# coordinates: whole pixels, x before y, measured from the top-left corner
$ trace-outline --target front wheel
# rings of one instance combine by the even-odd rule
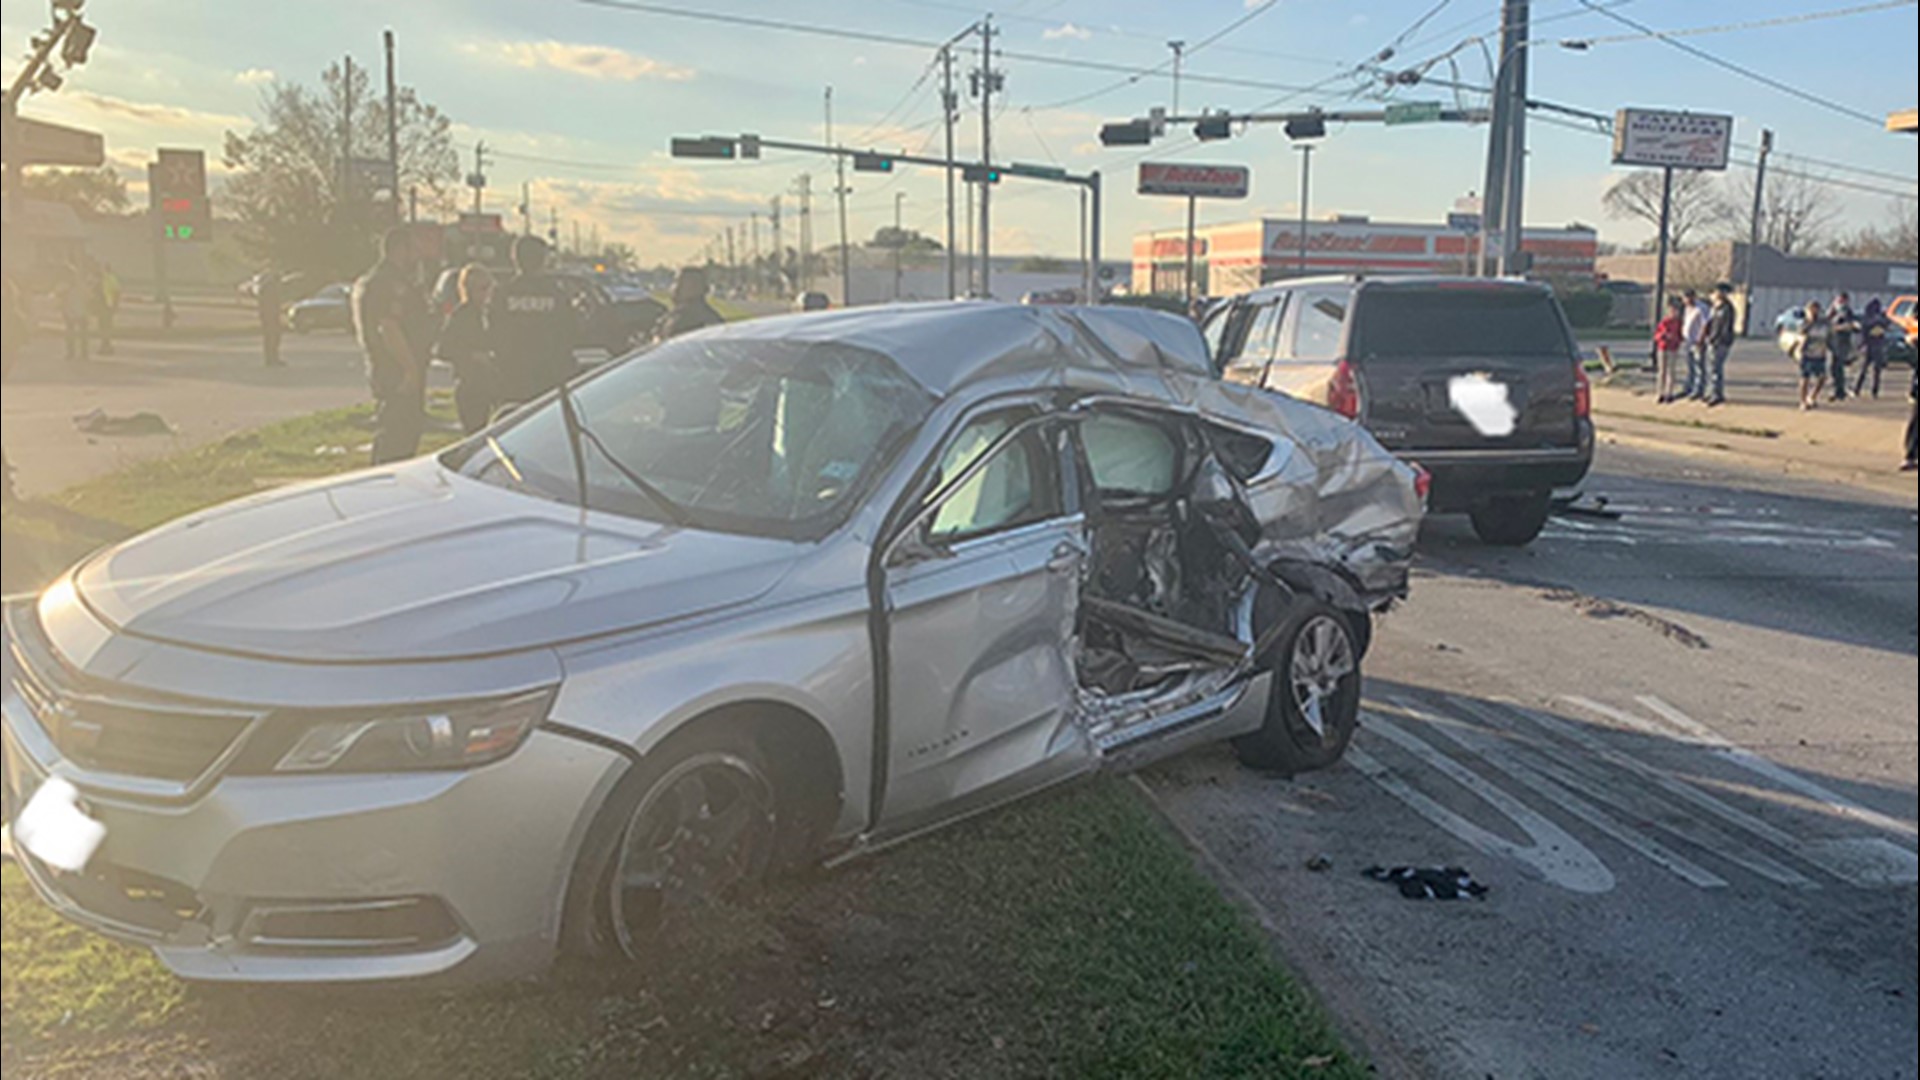
[[[1551,491],[1540,491],[1521,495],[1496,497],[1473,508],[1470,517],[1475,532],[1482,542],[1493,546],[1520,547],[1532,542],[1543,529],[1551,510]]]
[[[672,751],[641,778],[641,795],[629,813],[602,882],[594,914],[604,953],[635,963],[651,958],[664,934],[698,921],[706,909],[758,884],[765,877],[776,845],[777,825],[774,784],[761,752],[751,740],[729,731],[695,737]]]
[[[1329,767],[1342,757],[1357,727],[1361,694],[1360,645],[1354,631],[1354,617],[1320,601],[1303,595],[1297,599],[1276,642],[1270,661],[1272,679],[1264,723],[1260,729],[1234,739],[1233,746],[1243,764],[1288,775]]]

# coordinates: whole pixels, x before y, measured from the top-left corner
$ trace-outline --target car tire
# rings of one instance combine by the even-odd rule
[[[1267,663],[1272,676],[1263,726],[1232,741],[1239,760],[1248,767],[1290,775],[1330,767],[1342,757],[1359,723],[1362,642],[1355,631],[1355,616],[1301,593],[1286,613]]]
[[[607,805],[612,842],[593,877],[583,951],[596,959],[629,964],[656,963],[662,942],[708,906],[757,887],[769,873],[780,837],[777,776],[762,750],[745,732],[728,725],[708,725],[673,737],[648,754],[621,783]]]
[[[1522,495],[1495,497],[1473,508],[1470,513],[1473,529],[1482,542],[1491,546],[1512,547],[1525,546],[1534,540],[1542,530],[1551,512],[1551,492],[1542,491]]]

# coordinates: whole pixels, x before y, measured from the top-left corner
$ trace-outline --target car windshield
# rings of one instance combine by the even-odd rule
[[[836,344],[759,340],[682,340],[636,355],[572,388],[581,422],[605,449],[586,444],[588,506],[650,520],[669,520],[669,511],[630,481],[608,455],[669,497],[697,528],[804,539],[819,538],[837,526],[897,445],[924,417],[932,399],[890,360],[880,354]],[[574,465],[560,404],[552,399],[495,434],[493,442],[468,442],[450,453],[446,463],[471,477],[570,502],[578,497]]]
[[[1365,291],[1360,302],[1361,312],[1355,330],[1355,353],[1360,356],[1388,357],[1466,356],[1515,358],[1524,357],[1564,360],[1573,349],[1551,295],[1535,289],[1470,287],[1451,288],[1385,288]]]

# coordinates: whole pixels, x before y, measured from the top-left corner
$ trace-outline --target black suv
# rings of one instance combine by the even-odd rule
[[[1384,446],[1431,474],[1430,510],[1468,513],[1478,536],[1489,544],[1519,546],[1534,540],[1548,518],[1553,490],[1577,485],[1588,472],[1594,450],[1589,388],[1569,325],[1549,288],[1521,281],[1478,278],[1353,276],[1295,279],[1261,288],[1216,306],[1201,323],[1218,371],[1225,380],[1260,386],[1325,406],[1363,424]]]

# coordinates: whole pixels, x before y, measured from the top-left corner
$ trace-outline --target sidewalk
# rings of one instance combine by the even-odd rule
[[[1895,368],[1880,401],[1823,402],[1819,408],[1805,413],[1792,403],[1742,403],[1737,401],[1711,408],[1695,402],[1656,405],[1650,381],[1633,372],[1616,376],[1608,383],[1595,380],[1593,405],[1599,438],[1622,445],[1670,453],[1717,458],[1791,474],[1846,483],[1915,501],[1917,487],[1915,474],[1897,471],[1905,442],[1907,370]]]

